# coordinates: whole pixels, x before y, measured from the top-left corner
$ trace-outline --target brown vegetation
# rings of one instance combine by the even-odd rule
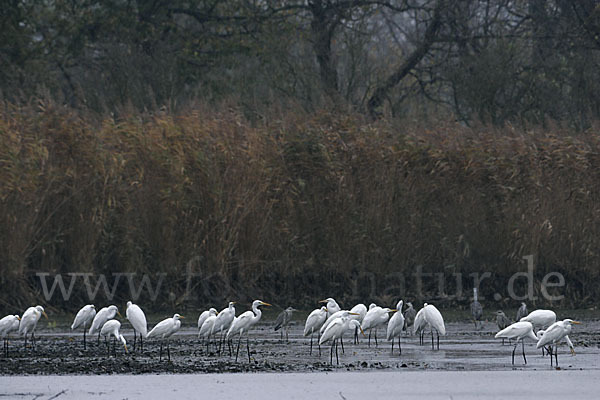
[[[522,256],[534,254],[538,282],[547,272],[558,271],[566,277],[564,306],[591,302],[600,293],[596,284],[600,274],[599,137],[593,130],[575,135],[558,127],[535,129],[468,127],[441,121],[406,127],[395,121],[368,122],[356,116],[325,113],[287,115],[251,123],[234,110],[218,112],[197,109],[180,115],[133,115],[117,120],[107,118],[100,122],[52,104],[21,108],[5,103],[0,115],[0,310],[8,310],[41,301],[40,282],[35,272],[108,274],[126,272],[167,275],[154,307],[187,301],[191,304],[262,296],[266,301],[311,305],[322,297],[335,296],[345,303],[418,296],[411,275],[419,264],[428,272],[446,272],[446,294],[452,294],[455,272],[464,273],[465,297],[470,293],[468,273],[490,271],[493,275],[480,289],[489,300],[496,291],[506,295],[506,282],[513,273],[526,270]],[[63,304],[56,295],[54,306],[72,308],[87,300],[83,286],[74,287],[74,306]],[[192,281],[192,298],[184,298],[187,271],[202,274]],[[443,298],[433,277],[423,287],[440,302]],[[119,289],[116,299],[127,301],[129,293]]]

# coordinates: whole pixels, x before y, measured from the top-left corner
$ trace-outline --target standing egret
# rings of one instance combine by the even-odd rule
[[[327,313],[328,311],[328,317],[337,312],[342,310],[338,304],[334,299],[330,297],[324,300],[321,300],[320,303],[326,303]]]
[[[386,337],[388,341],[392,340],[392,347],[391,351],[393,355],[394,338],[398,337],[399,354],[401,354],[401,334],[404,327],[405,320],[402,312],[403,302],[401,299],[397,304],[396,308],[397,312],[393,314],[388,323],[387,329],[387,333]]]
[[[3,340],[4,346],[4,351],[5,357],[8,357],[8,348],[9,342],[8,344],[9,336],[10,332],[18,330],[20,323],[20,319],[19,315],[8,315],[0,319],[0,336]]]
[[[564,319],[566,320],[556,322],[543,332],[542,337],[538,340],[536,348],[547,347],[547,351],[550,356],[551,365],[552,367],[552,356],[554,351],[556,365],[558,368],[558,362],[557,353],[558,343],[564,338],[568,340],[569,346],[571,349],[572,354],[574,354],[574,350],[571,342],[568,336],[572,329],[572,324],[580,324],[580,322],[569,319]],[[554,345],[554,350],[552,346],[552,345]]]
[[[405,326],[404,330],[405,329],[408,332],[410,332],[409,328],[414,325],[415,318],[417,313],[413,306],[411,302],[406,302],[407,308],[404,312]]]
[[[111,305],[112,306],[105,307],[98,311],[91,324],[88,334],[91,335],[98,333],[98,344],[100,339],[100,331],[103,325],[109,320],[114,318],[117,314],[122,317],[118,310],[117,306]]]
[[[499,310],[496,313],[496,319],[497,325],[500,331],[512,324],[512,321],[507,317],[503,311]],[[504,346],[504,338],[502,338],[502,343]],[[509,340],[509,345],[510,343],[510,338]]]
[[[473,318],[475,326],[475,329],[480,329],[482,326],[478,324],[480,323],[483,315],[483,308],[481,304],[478,300],[478,292],[477,288],[473,288],[474,298],[473,296],[473,301],[470,306],[471,312],[471,314]]]
[[[531,322],[535,330],[536,329],[541,329],[546,328],[556,322],[556,313],[550,310],[539,309],[531,312],[526,316],[521,318],[519,321],[524,321]]]
[[[292,319],[293,312],[297,310],[292,307],[288,307],[279,314],[275,322],[274,331],[281,329],[281,340],[283,340],[283,332],[285,329],[286,341],[289,341],[288,330],[288,326]]]
[[[225,340],[224,335],[230,327],[235,317],[235,302],[229,302],[228,307],[219,312],[215,321],[214,324],[211,335],[216,335],[217,333],[221,335],[219,347],[219,354],[220,352]],[[231,357],[231,349],[230,342],[227,342],[229,347],[230,355]]]
[[[413,332],[414,334],[419,333],[419,344],[422,345],[424,344],[424,330],[427,324],[424,317],[424,310],[426,305],[427,307],[427,303],[424,303],[424,307],[417,312],[413,323]]]
[[[553,311],[540,309],[541,310],[535,310],[519,320],[522,321],[527,321],[532,323],[534,329],[543,329],[548,327],[556,322],[556,315]],[[542,348],[542,356],[544,356],[544,348]]]
[[[127,302],[126,317],[133,327],[134,333],[134,340],[133,349],[135,352],[136,346],[136,337],[138,332],[140,336],[140,349],[143,353],[143,338],[147,337],[148,332],[147,329],[147,322],[145,314],[141,308],[138,305],[134,304],[130,301]]]
[[[527,306],[526,303],[522,302],[521,305],[517,311],[516,320],[517,322],[521,320],[521,318],[526,317],[528,314]]]
[[[214,308],[210,308],[210,309],[203,311],[199,316],[197,325],[198,329],[199,330],[200,330],[205,320],[212,314],[212,315],[216,315],[218,314],[216,309]]]
[[[178,314],[174,314],[173,317],[164,319],[160,322],[148,333],[147,337],[148,339],[156,337],[161,339],[160,345],[159,360],[160,362],[162,359],[162,354],[163,342],[166,338],[167,344],[167,348],[168,360],[170,363],[170,358],[169,339],[172,335],[180,329],[181,325],[180,319],[184,319],[184,317]]]
[[[365,317],[367,312],[368,311],[366,306],[365,305],[361,303],[362,304],[358,304],[351,309],[350,312],[354,314],[359,314],[357,315],[351,315],[350,318],[356,320],[361,324]],[[355,327],[354,334],[354,344],[358,344],[358,333],[359,329]]]
[[[74,320],[71,326],[71,330],[77,329],[79,326],[83,327],[83,337],[84,349],[86,349],[86,333],[87,327],[91,324],[93,320],[96,315],[96,310],[94,304],[88,304],[81,308],[76,315]]]
[[[218,315],[218,311],[211,309],[209,316],[205,320],[202,325],[199,332],[198,336],[203,338],[206,342],[206,348],[207,354],[209,351],[210,341],[210,337],[213,335],[215,323],[217,319]],[[216,343],[215,346],[216,349]]]
[[[310,333],[311,338],[310,353],[312,355],[313,335],[315,331],[319,331],[319,341],[321,336],[320,333],[320,329],[326,321],[327,317],[327,308],[324,306],[319,309],[316,309],[311,312],[307,318],[304,329],[303,334],[306,338]],[[321,354],[320,343],[319,345],[319,355]]]
[[[370,348],[370,339],[372,330],[375,329],[375,340],[376,346],[378,345],[377,338],[377,329],[381,326],[388,322],[389,318],[389,313],[398,311],[396,309],[384,308],[378,306],[374,306],[368,310],[361,324],[361,327],[363,331],[369,330],[369,341],[368,345]]]
[[[19,326],[19,335],[23,335],[25,338],[25,348],[27,344],[27,336],[31,331],[32,348],[35,348],[35,339],[34,332],[38,322],[42,315],[47,319],[48,319],[47,315],[41,305],[39,305],[34,307],[30,307],[26,310],[21,318]]]
[[[230,327],[226,336],[226,340],[232,339],[234,335],[239,334],[236,356],[236,363],[238,358],[242,335],[246,332],[248,357],[249,363],[251,362],[250,356],[248,331],[261,319],[262,312],[258,306],[271,306],[271,304],[259,300],[255,300],[252,305],[252,309],[241,314],[239,317],[235,318]]]
[[[439,311],[435,306],[430,304],[425,304],[423,311],[423,317],[431,329],[432,339],[432,349],[434,349],[434,338],[433,331],[435,330],[437,334],[437,348],[439,351],[439,339],[440,333],[445,336],[446,331],[442,315]]]
[[[112,319],[104,323],[100,331],[100,335],[104,336],[107,347],[108,357],[110,357],[110,348],[109,339],[112,334],[113,336],[113,349],[116,358],[116,340],[120,340],[124,347],[126,352],[128,352],[125,339],[120,333],[121,323],[114,319]]]
[[[341,317],[337,318],[329,324],[325,331],[319,340],[319,346],[329,340],[333,341],[332,342],[330,354],[330,363],[332,364],[333,351],[335,346],[336,361],[339,366],[339,360],[337,348],[337,340],[340,339],[341,340],[345,332],[351,327],[357,327],[361,332],[364,336],[364,332],[361,327],[359,321],[350,319],[349,312]]]
[[[524,349],[524,338],[529,338],[535,341],[539,340],[533,332],[533,323],[526,321],[521,321],[510,325],[496,334],[494,338],[511,339],[517,339],[512,352],[512,363],[514,366],[514,358],[517,345],[521,340],[522,346],[523,356],[525,364],[527,364]]]

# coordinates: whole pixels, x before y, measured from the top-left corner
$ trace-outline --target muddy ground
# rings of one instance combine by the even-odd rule
[[[486,322],[482,330],[476,330],[473,324],[466,321],[447,322],[447,335],[440,338],[440,350],[431,350],[431,336],[426,336],[425,346],[419,345],[418,336],[402,336],[402,354],[391,354],[390,343],[383,339],[385,330],[380,329],[378,335],[379,345],[375,346],[373,337],[369,348],[367,339],[361,337],[359,345],[353,345],[351,335],[345,339],[345,354],[339,346],[339,365],[336,364],[335,355],[331,366],[329,347],[324,345],[320,356],[316,345],[310,355],[310,339],[302,336],[303,320],[299,317],[290,328],[289,341],[281,340],[279,333],[272,330],[273,321],[266,318],[250,333],[250,363],[244,340],[241,347],[238,361],[235,360],[235,345],[231,357],[227,348],[219,355],[212,345],[208,351],[205,344],[197,338],[194,319],[185,319],[186,325],[170,340],[171,361],[159,360],[159,342],[155,340],[144,341],[144,351],[133,351],[132,331],[126,320],[122,320],[122,332],[128,341],[129,353],[117,344],[116,355],[108,355],[104,341],[97,343],[95,338],[89,338],[87,350],[83,349],[81,332],[71,333],[66,319],[62,322],[42,320],[38,328],[36,349],[24,348],[22,339],[11,339],[9,359],[0,354],[0,375],[51,374],[55,375],[176,373],[265,372],[270,371],[285,372],[388,370],[420,370],[487,371],[519,369],[530,370],[550,370],[549,357],[542,357],[532,341],[526,342],[525,348],[528,364],[524,365],[520,345],[517,350],[514,368],[511,364],[512,347],[493,338],[498,329],[492,321]],[[600,370],[600,322],[596,317],[589,319],[580,315],[583,324],[574,327],[571,337],[576,349],[576,356],[571,356],[565,344],[560,347],[559,362],[561,369],[581,370]]]

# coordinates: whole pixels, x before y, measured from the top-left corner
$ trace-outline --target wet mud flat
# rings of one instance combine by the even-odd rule
[[[207,352],[206,344],[197,337],[197,329],[185,327],[170,339],[171,362],[166,361],[166,348],[163,354],[163,360],[159,361],[159,340],[145,340],[143,352],[133,350],[133,334],[127,322],[123,322],[122,334],[127,338],[129,353],[125,353],[124,346],[117,344],[116,353],[109,356],[103,338],[98,345],[96,337],[88,338],[87,350],[83,349],[81,332],[71,333],[66,325],[39,329],[36,349],[24,348],[22,339],[11,339],[9,359],[0,355],[0,376],[37,374],[46,375],[125,374],[173,374],[208,373],[264,372],[373,371],[382,370],[395,371],[438,370],[459,371],[552,370],[548,357],[543,357],[532,341],[525,342],[526,366],[523,361],[520,344],[515,355],[515,365],[511,366],[511,354],[513,347],[493,338],[497,330],[494,323],[488,321],[481,330],[475,330],[472,323],[456,322],[447,324],[447,335],[440,338],[440,350],[431,350],[431,334],[425,334],[425,344],[420,346],[418,336],[402,336],[402,355],[398,354],[397,343],[391,355],[391,344],[384,339],[384,328],[378,331],[378,347],[372,336],[370,348],[366,338],[361,337],[359,345],[353,345],[350,333],[344,340],[345,353],[338,345],[339,365],[333,355],[333,365],[330,364],[330,346],[322,345],[320,357],[315,341],[310,355],[310,339],[302,336],[303,322],[299,320],[290,328],[289,341],[281,340],[278,332],[274,332],[269,321],[261,323],[250,334],[250,362],[248,356],[245,337],[241,343],[238,360],[234,360],[238,339],[233,341],[232,356],[226,346],[219,355],[212,344]],[[584,320],[582,325],[578,325],[570,336],[575,346],[577,356],[571,356],[566,345],[559,346],[559,365],[562,370],[600,370],[600,320]]]

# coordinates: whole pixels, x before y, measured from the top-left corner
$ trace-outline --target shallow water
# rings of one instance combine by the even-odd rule
[[[316,346],[310,355],[310,339],[302,337],[302,321],[297,321],[290,329],[289,341],[281,340],[279,333],[272,330],[272,321],[264,320],[250,334],[250,363],[245,341],[241,345],[238,361],[235,361],[235,340],[232,356],[226,347],[220,356],[212,344],[209,350],[197,337],[197,330],[189,327],[180,330],[170,341],[171,362],[159,361],[159,341],[144,341],[144,352],[132,351],[132,332],[127,322],[123,322],[122,332],[128,341],[130,352],[126,354],[122,346],[116,345],[116,355],[108,356],[104,341],[97,345],[96,338],[88,338],[88,348],[83,350],[81,333],[72,334],[66,326],[39,327],[36,351],[23,348],[23,339],[11,339],[9,359],[0,356],[0,375],[49,374],[65,375],[80,374],[206,373],[259,371],[280,372],[404,370],[502,371],[507,370],[551,370],[549,357],[542,357],[532,341],[525,343],[526,366],[523,361],[521,346],[517,348],[514,367],[511,363],[512,346],[504,345],[493,337],[497,330],[495,323],[485,323],[483,329],[475,330],[472,323],[452,322],[447,324],[447,335],[440,338],[440,350],[431,350],[431,336],[425,335],[425,345],[420,346],[418,336],[402,336],[402,354],[390,353],[390,343],[382,339],[385,330],[379,329],[379,346],[375,346],[373,338],[369,348],[367,339],[361,338],[360,344],[354,346],[350,335],[345,340],[345,353],[339,348],[339,366],[334,356],[331,366],[329,346],[323,346],[321,357]],[[559,346],[559,364],[561,369],[580,370],[600,370],[600,342],[597,333],[600,328],[600,320],[584,320],[584,324],[575,326],[570,336],[575,345],[577,356],[571,356],[566,346]]]
[[[98,399],[163,399],[167,398],[188,399],[206,398],[258,400],[283,399],[337,399],[346,400],[371,398],[382,399],[415,398],[432,400],[443,399],[528,399],[571,398],[581,400],[598,399],[598,371],[568,371],[546,370],[542,371],[410,371],[397,373],[379,371],[365,372],[310,373],[210,374],[88,376],[38,376],[0,377],[0,398],[23,399],[56,399],[63,400],[89,398]]]

